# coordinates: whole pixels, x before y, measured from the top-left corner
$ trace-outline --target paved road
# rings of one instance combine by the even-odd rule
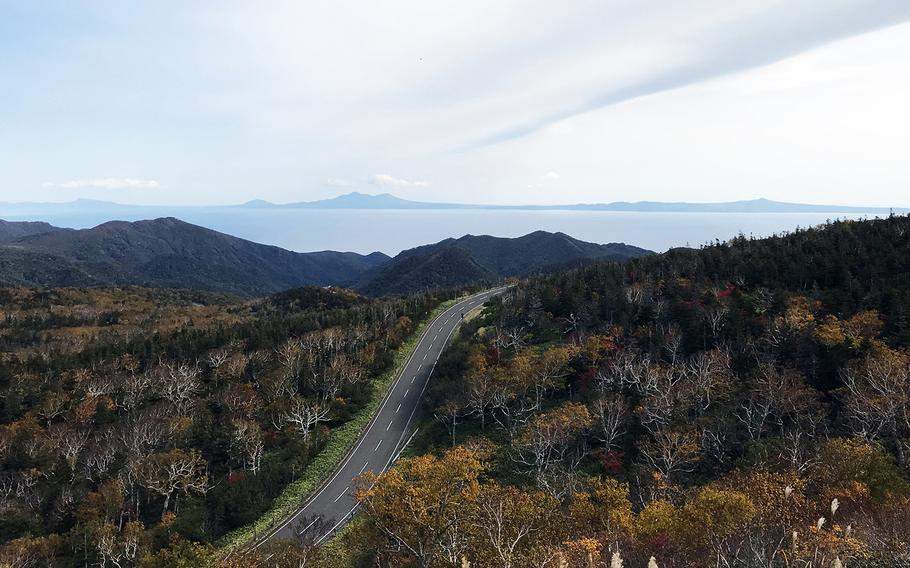
[[[449,308],[431,322],[379,410],[352,452],[345,460],[327,483],[291,518],[257,543],[256,548],[274,539],[289,538],[305,538],[311,542],[321,542],[351,517],[357,505],[353,495],[354,479],[366,471],[382,472],[395,460],[406,444],[412,422],[423,393],[438,359],[453,332],[461,322],[463,314],[479,307],[489,298],[504,291],[504,287],[483,292],[465,299]]]

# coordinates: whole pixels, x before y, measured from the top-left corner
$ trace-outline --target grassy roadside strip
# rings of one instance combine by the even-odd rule
[[[392,369],[373,382],[373,391],[369,402],[347,422],[332,431],[328,442],[304,471],[298,479],[289,484],[275,500],[271,508],[251,524],[234,530],[220,539],[217,544],[220,555],[228,555],[246,546],[292,515],[301,505],[335,470],[347,456],[362,433],[370,423],[393,382],[398,378],[405,364],[429,325],[436,317],[459,300],[448,300],[438,305],[418,326],[396,352]]]
[[[365,522],[362,511],[358,510],[352,520],[346,524],[321,545],[321,558],[332,559],[332,568],[353,568],[361,558],[362,551],[355,542],[351,542],[350,536],[354,528]],[[415,457],[420,454],[414,452],[411,446],[407,446],[403,450],[400,457]],[[478,309],[470,312],[465,316],[464,321],[466,322],[480,316],[482,310]],[[458,326],[447,343],[453,342],[465,328]],[[422,420],[427,420],[426,416]]]

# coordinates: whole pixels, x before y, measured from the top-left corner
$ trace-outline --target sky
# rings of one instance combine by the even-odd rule
[[[140,204],[231,204],[259,198],[279,203],[327,198],[352,191],[392,194],[421,201],[540,204],[624,201],[727,201],[760,197],[797,202],[907,207],[910,199],[910,3],[906,0],[719,0],[403,1],[363,2],[236,1],[0,0],[0,201],[65,201],[88,198]]]

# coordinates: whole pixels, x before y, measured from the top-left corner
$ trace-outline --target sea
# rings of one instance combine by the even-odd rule
[[[18,206],[8,209],[0,205],[0,218],[8,220],[42,220],[61,227],[88,228],[110,220],[130,221],[169,216],[249,240],[301,252],[328,250],[368,253],[378,251],[392,255],[409,248],[467,234],[516,237],[538,230],[564,233],[581,240],[599,243],[626,243],[658,252],[681,246],[697,247],[717,240],[724,241],[739,235],[763,237],[818,225],[837,219],[874,218],[881,213],[706,213],[680,212],[624,212],[606,211],[442,209],[438,210],[300,209],[268,209],[233,207],[191,208],[142,207],[92,208],[49,207],[45,205],[29,210]]]

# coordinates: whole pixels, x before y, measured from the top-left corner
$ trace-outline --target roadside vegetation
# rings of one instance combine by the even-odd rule
[[[292,509],[335,465],[365,425],[424,321],[444,299],[429,294],[375,301],[341,289],[303,288],[248,302],[219,294],[129,287],[125,289],[2,289],[0,298],[0,566],[194,566],[216,559]]]
[[[605,263],[528,280],[491,304],[481,318],[470,321],[439,363],[425,400],[425,422],[409,456],[387,474],[362,479],[358,495],[364,512],[356,540],[372,551],[360,566],[583,567],[749,567],[910,566],[910,298],[910,218],[894,217],[876,221],[840,222],[771,239],[743,239],[616,264]]]
[[[305,500],[329,477],[348,454],[362,433],[370,423],[389,389],[415,348],[430,321],[455,302],[448,299],[440,304],[411,331],[407,340],[401,343],[395,351],[394,362],[382,376],[372,381],[369,399],[349,420],[331,431],[329,439],[300,476],[286,487],[275,500],[271,508],[249,525],[231,532],[219,541],[219,554],[224,555],[239,551],[265,534],[296,511]]]

